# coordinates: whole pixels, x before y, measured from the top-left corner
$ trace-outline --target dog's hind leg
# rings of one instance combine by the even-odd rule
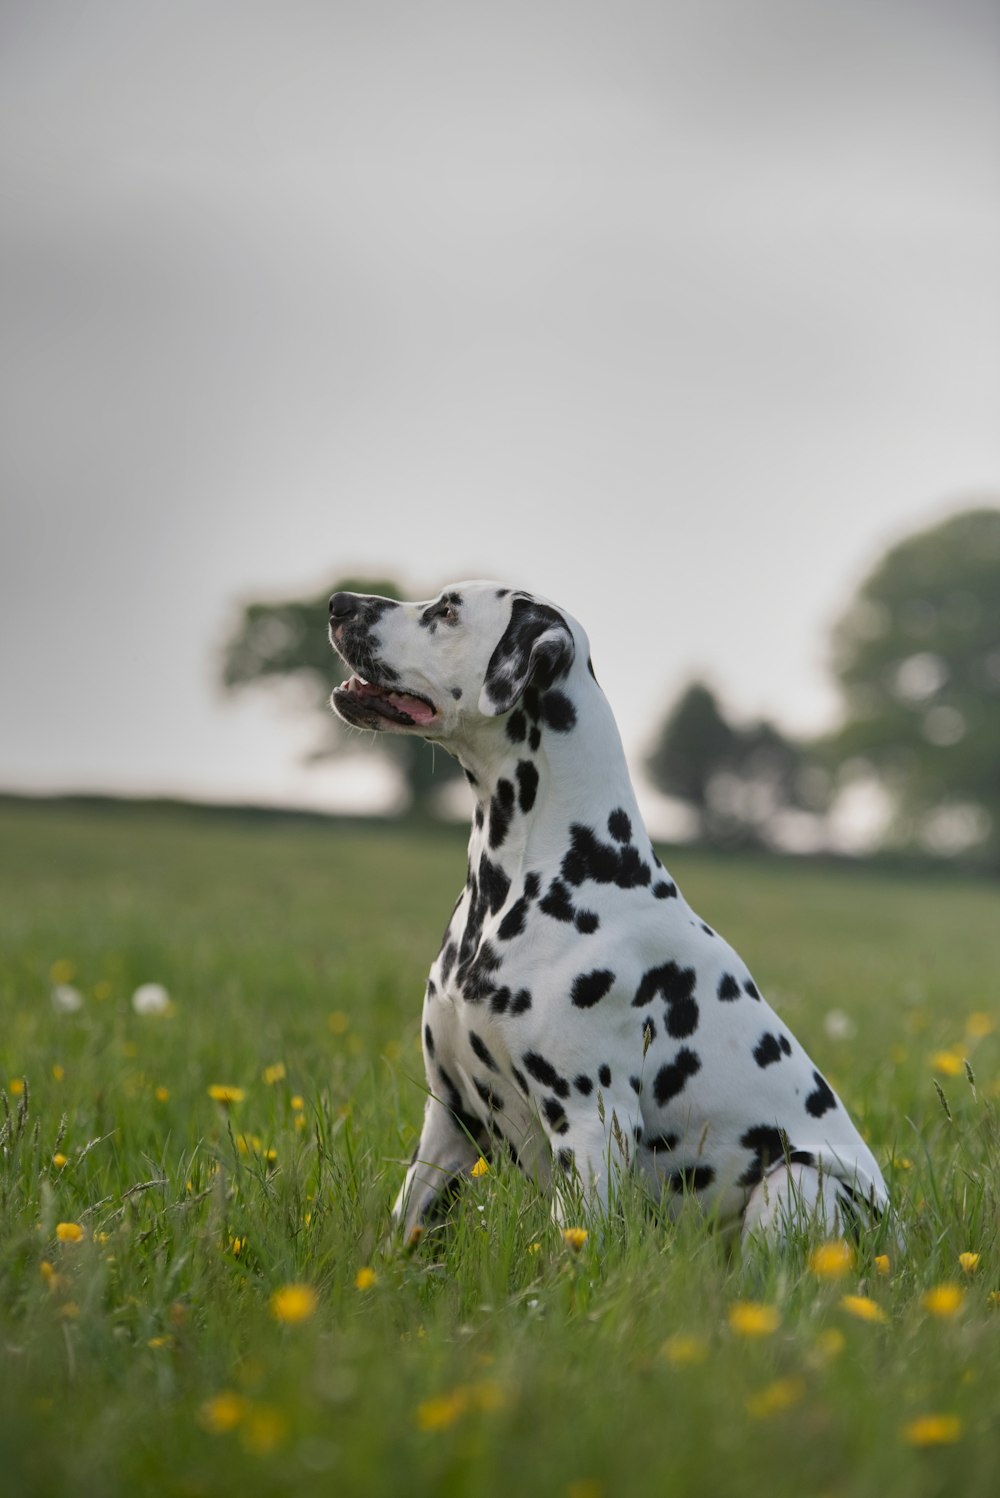
[[[405,1241],[409,1240],[415,1228],[422,1227],[467,1175],[488,1143],[480,1121],[468,1116],[458,1116],[434,1095],[428,1097],[420,1140],[393,1208],[393,1221],[402,1226]]]
[[[876,1206],[869,1207],[859,1191],[854,1191],[842,1180],[816,1166],[793,1162],[780,1165],[767,1174],[754,1189],[745,1207],[742,1234],[743,1245],[754,1239],[772,1244],[818,1229],[821,1233],[857,1239],[862,1230],[874,1224],[881,1214]]]

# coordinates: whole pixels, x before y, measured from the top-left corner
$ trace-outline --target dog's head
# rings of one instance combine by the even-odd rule
[[[421,735],[446,742],[479,723],[511,713],[530,685],[543,690],[566,678],[573,666],[582,632],[569,616],[540,598],[490,582],[475,581],[450,585],[433,602],[403,603],[372,595],[337,593],[330,599],[330,640],[353,675],[332,693],[331,703],[339,716],[352,726]]]

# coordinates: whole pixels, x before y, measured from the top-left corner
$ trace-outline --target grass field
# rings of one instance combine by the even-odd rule
[[[444,1228],[411,1254],[380,1252],[390,1202],[416,1138],[423,1100],[418,1035],[423,976],[465,870],[461,837],[379,829],[6,804],[0,807],[0,1115],[0,1485],[9,1494],[497,1494],[616,1498],[629,1494],[994,1495],[1000,1468],[1000,1206],[996,1102],[1000,1088],[1000,893],[996,885],[756,860],[673,855],[667,861],[694,907],[725,934],[859,1119],[898,1199],[908,1244],[877,1264],[868,1246],[851,1261],[805,1244],[776,1257],[740,1259],[692,1210],[666,1223],[629,1188],[613,1221],[577,1248],[566,1242],[529,1186],[502,1160],[469,1184]],[[133,991],[153,981],[170,991],[167,1014],[136,1014]]]

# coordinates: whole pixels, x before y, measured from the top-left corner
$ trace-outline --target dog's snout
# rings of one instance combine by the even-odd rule
[[[354,616],[357,612],[359,601],[357,595],[347,592],[336,592],[331,597],[329,603],[329,611],[331,620],[344,621]]]

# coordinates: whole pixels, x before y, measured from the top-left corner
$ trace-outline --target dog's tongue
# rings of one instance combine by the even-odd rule
[[[432,710],[427,703],[418,698],[401,693],[387,692],[384,699],[393,707],[409,716],[415,723],[422,724],[430,722],[434,715]]]
[[[360,697],[379,697],[398,711],[407,715],[414,723],[423,724],[430,722],[434,717],[433,709],[421,699],[404,693],[394,692],[370,683],[358,677],[354,677],[348,684],[352,693]]]

